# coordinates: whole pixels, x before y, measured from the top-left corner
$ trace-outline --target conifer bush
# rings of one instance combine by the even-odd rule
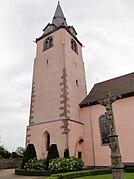
[[[35,148],[33,144],[28,144],[28,145],[24,154],[24,155],[21,167],[23,170],[25,165],[30,159],[32,159],[36,157],[37,157],[36,154]]]
[[[46,169],[48,169],[50,159],[51,160],[57,158],[59,158],[59,153],[57,147],[57,145],[56,144],[52,144],[49,148],[47,157],[46,162]]]
[[[64,151],[64,158],[69,158],[70,157],[69,154],[69,149],[67,147]]]

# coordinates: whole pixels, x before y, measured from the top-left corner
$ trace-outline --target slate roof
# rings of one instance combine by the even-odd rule
[[[62,10],[59,1],[58,4],[53,18],[52,23],[53,24],[58,27],[61,26],[66,26],[67,28],[67,25],[66,18],[65,18]]]
[[[98,100],[103,98],[106,97],[106,91],[110,91],[112,95],[121,95],[121,98],[129,97],[130,96],[134,96],[134,72],[132,73],[115,78],[102,82],[95,84],[89,93],[84,100],[80,103],[80,107],[86,107],[86,106],[98,104]]]

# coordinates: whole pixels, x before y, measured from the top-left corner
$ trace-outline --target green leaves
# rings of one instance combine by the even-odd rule
[[[49,166],[48,169],[55,172],[62,172],[71,171],[80,170],[84,167],[84,163],[83,162],[80,158],[75,157],[71,157],[69,158],[58,158],[54,159],[49,162]]]
[[[32,158],[34,159],[31,159],[25,164],[24,169],[29,170],[45,170],[46,168],[46,159],[39,159],[37,160],[36,158]]]
[[[6,159],[11,157],[11,153],[6,150],[3,146],[0,146],[0,158],[6,158]]]

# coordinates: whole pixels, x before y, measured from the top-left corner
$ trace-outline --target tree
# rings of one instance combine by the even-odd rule
[[[7,159],[11,157],[11,153],[6,149],[2,146],[0,146],[0,158],[6,158]]]
[[[26,164],[29,160],[34,158],[37,157],[34,145],[32,144],[28,144],[28,145],[24,154],[24,155],[21,167],[23,169],[25,165],[25,162]]]
[[[51,160],[57,158],[59,158],[59,153],[57,147],[57,145],[56,144],[52,144],[49,148],[46,162],[46,168],[48,169],[50,159]]]

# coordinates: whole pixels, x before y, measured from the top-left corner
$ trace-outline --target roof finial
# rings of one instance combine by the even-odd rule
[[[60,4],[60,1],[58,1],[58,4]]]

